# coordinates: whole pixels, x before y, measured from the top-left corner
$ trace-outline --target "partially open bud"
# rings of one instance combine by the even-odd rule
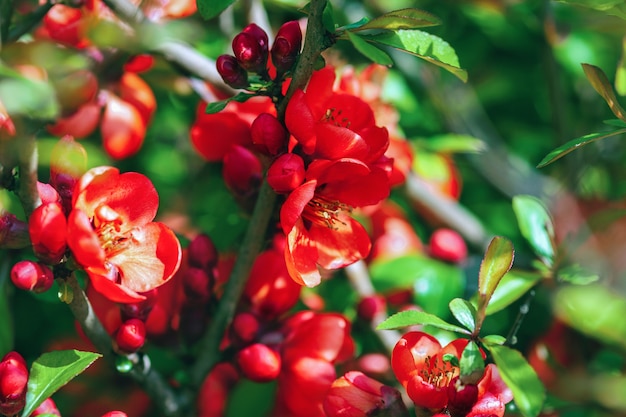
[[[28,224],[19,220],[16,216],[11,213],[0,213],[0,249],[18,249],[26,247],[30,244],[30,239],[28,229]]]
[[[388,387],[358,371],[351,371],[333,382],[327,394],[323,404],[325,413],[329,417],[349,416],[354,417],[364,417],[380,415],[391,416],[406,416],[406,409],[401,399],[400,393],[392,387]]]
[[[276,351],[261,343],[255,343],[244,348],[237,353],[236,358],[237,363],[242,373],[249,379],[255,382],[268,382],[278,377],[281,367],[281,360],[280,355]]]
[[[268,113],[261,113],[254,121],[251,126],[251,130],[252,142],[256,145],[263,151],[272,155],[276,155],[282,150],[287,148],[289,138],[289,134],[285,127],[280,123],[276,117]]]
[[[265,70],[268,57],[268,38],[264,31],[254,24],[250,24],[255,26],[255,28],[251,28],[246,31],[245,29],[234,38],[232,42],[232,49],[237,60],[242,67],[248,71],[252,72],[259,73]]]
[[[291,69],[299,55],[302,42],[302,34],[299,23],[298,21],[290,21],[283,24],[280,28],[277,34],[271,50],[272,61],[278,72],[285,72]]]
[[[235,57],[228,55],[222,55],[217,58],[216,67],[218,72],[226,84],[233,88],[239,89],[247,87],[249,85],[247,72],[239,63]]]
[[[450,382],[447,389],[448,395],[448,410],[452,417],[458,417],[465,416],[472,409],[478,398],[478,389],[477,385],[471,384],[462,384],[459,377],[455,377]]]
[[[305,177],[304,160],[297,154],[288,153],[282,155],[276,159],[268,169],[267,180],[270,186],[278,193],[288,193],[292,191],[297,187],[301,185]]]
[[[0,413],[9,416],[13,416],[23,409],[25,404],[28,375],[28,371],[25,360],[19,353],[12,351],[5,355],[0,362]]]
[[[15,286],[23,290],[32,291],[39,293],[47,291],[52,286],[54,279],[52,271],[44,264],[26,260],[16,263],[11,270],[11,279]]]
[[[259,186],[262,176],[262,167],[260,162],[256,156],[248,149],[237,145],[232,147],[230,151],[224,156],[223,173],[224,179],[228,187],[238,196],[247,196]]]
[[[448,262],[457,263],[464,261],[467,256],[467,247],[462,237],[455,230],[442,228],[437,230],[432,234],[429,242],[430,248],[430,255],[435,258]]]
[[[115,341],[118,348],[121,352],[128,353],[133,353],[140,349],[145,344],[146,332],[144,322],[138,319],[130,319],[121,324],[115,336]]]
[[[41,205],[34,210],[29,219],[29,231],[34,252],[37,257],[48,264],[57,264],[63,257],[67,247],[66,237],[67,235],[67,221],[62,207],[60,203],[49,203]]]
[[[47,398],[35,409],[31,415],[31,417],[42,415],[52,415],[61,416],[60,412],[52,398]]]
[[[188,260],[189,265],[192,266],[203,269],[208,270],[216,266],[218,261],[218,252],[211,238],[205,234],[199,234],[190,242],[187,248]]]

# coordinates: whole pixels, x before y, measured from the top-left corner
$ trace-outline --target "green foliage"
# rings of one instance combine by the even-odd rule
[[[0,322],[0,357],[3,357],[7,353],[12,350],[13,344],[13,326],[12,315],[8,304],[9,299],[7,291],[7,282],[2,282],[2,278],[0,276],[0,317],[4,318]]]
[[[440,25],[442,22],[439,18],[427,12],[421,10],[410,8],[396,10],[384,14],[366,22],[354,28],[350,28],[350,31],[355,32],[359,31],[376,29],[381,30],[390,30],[392,31],[404,29],[418,29],[416,28]]]
[[[366,57],[377,64],[390,66],[393,62],[387,53],[375,46],[368,43],[360,36],[347,31],[348,38],[355,48]]]
[[[500,311],[512,304],[525,294],[541,280],[541,274],[534,272],[529,272],[517,270],[511,270],[504,275],[499,283],[490,300],[486,309],[486,314],[490,315]]]
[[[534,417],[540,414],[546,396],[544,387],[533,369],[519,352],[504,346],[494,345],[490,345],[489,350],[497,366],[501,376],[504,381],[511,390],[513,394],[516,406],[525,417]]]
[[[542,202],[538,199],[534,197],[526,195],[520,195],[513,198],[513,208],[522,234],[537,254],[547,266],[552,266],[554,262],[554,227],[550,216]]]
[[[76,376],[81,373],[97,359],[103,355],[97,353],[72,350],[59,350],[42,354],[39,358],[35,360],[31,366],[26,397],[26,404],[21,414],[21,417],[28,417],[44,400],[50,396]]]
[[[267,415],[271,409],[274,402],[276,383],[255,383],[248,380],[244,380],[237,384],[229,396],[225,416],[228,417],[251,416],[257,416],[261,417]]]
[[[244,92],[239,92],[239,93],[227,99],[219,101],[212,102],[207,104],[205,112],[208,114],[213,114],[219,112],[225,108],[229,102],[233,101],[242,103],[255,96],[255,94],[246,93]]]
[[[475,308],[469,301],[459,298],[455,298],[450,302],[449,307],[454,317],[466,328],[470,331],[474,332],[476,325],[476,315],[477,313]]]
[[[571,140],[564,144],[556,148],[546,155],[536,167],[540,168],[544,167],[550,164],[577,149],[584,146],[597,141],[626,133],[626,129],[620,129],[607,132],[603,132],[588,134],[578,138]]]
[[[509,270],[513,263],[514,253],[512,243],[504,237],[494,237],[488,247],[480,267],[478,282],[478,309],[483,310],[487,306],[499,283],[502,278]]]
[[[482,356],[482,354],[477,344],[473,341],[469,341],[469,342],[463,351],[459,362],[460,368],[460,375],[459,377],[462,383],[467,384],[475,384],[482,379],[485,368],[485,362]]]
[[[415,310],[409,310],[407,311],[400,312],[391,316],[377,326],[377,330],[387,330],[398,329],[414,325],[429,325],[441,329],[464,334],[469,334],[469,332],[465,329],[447,322],[434,315]]]
[[[203,18],[206,20],[212,19],[222,13],[226,8],[232,4],[234,4],[236,0],[196,0],[198,10]]]

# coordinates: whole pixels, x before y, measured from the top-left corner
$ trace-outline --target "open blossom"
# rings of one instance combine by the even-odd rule
[[[80,180],[73,194],[72,209],[68,219],[68,244],[77,263],[85,269],[94,288],[112,301],[124,303],[136,302],[145,299],[140,293],[149,291],[167,282],[180,266],[182,253],[180,243],[172,231],[162,223],[153,222],[158,206],[158,196],[154,187],[148,178],[141,174],[132,172],[122,174],[114,167],[98,167],[87,172]]]
[[[327,269],[336,269],[344,267],[368,256],[371,245],[367,232],[361,224],[349,215],[352,208],[375,204],[388,196],[389,186],[386,174],[383,170],[369,167],[359,160],[348,158],[334,161],[316,160],[309,167],[306,174],[306,181],[292,192],[282,206],[280,215],[282,228],[287,238],[285,257],[289,273],[296,282],[310,287],[320,284],[321,276],[317,266]]]

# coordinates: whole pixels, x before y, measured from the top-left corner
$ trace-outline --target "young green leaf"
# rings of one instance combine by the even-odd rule
[[[50,396],[76,376],[81,373],[97,359],[102,356],[97,353],[72,350],[46,352],[32,363],[27,385],[26,404],[21,416],[26,417],[30,415],[44,400]]]
[[[500,335],[488,335],[486,336],[485,336],[480,339],[483,344],[488,347],[490,346],[497,345],[502,345],[506,342],[506,338]]]
[[[590,271],[578,264],[572,264],[558,270],[556,275],[558,280],[562,282],[567,282],[571,284],[578,285],[587,285],[592,283],[596,281],[600,278],[598,274]]]
[[[416,29],[422,27],[436,26],[441,24],[441,20],[433,15],[422,10],[411,8],[396,10],[375,18],[364,24],[356,28],[352,29],[353,32],[372,29],[385,30]]]
[[[476,310],[474,306],[468,301],[460,298],[455,298],[449,303],[449,307],[454,317],[465,327],[472,332],[474,332],[476,324]]]
[[[611,119],[607,120],[604,120],[603,123],[607,125],[622,128],[626,128],[626,122],[619,119]]]
[[[430,151],[438,153],[479,153],[486,150],[486,143],[479,139],[469,135],[463,134],[457,134],[452,133],[428,137],[427,139],[419,139],[415,141],[416,145],[420,148],[425,148]]]
[[[615,83],[615,87],[618,94],[622,96],[626,95],[626,39],[622,39],[621,56],[616,70]]]
[[[212,19],[222,13],[225,9],[237,0],[196,0],[197,8],[203,18],[206,20]]]
[[[522,414],[526,417],[535,417],[541,412],[546,395],[544,387],[534,370],[528,363],[521,353],[505,346],[495,345],[490,345],[489,350],[493,358],[503,380],[513,393],[515,403]]]
[[[430,325],[441,329],[464,334],[471,334],[467,330],[461,327],[448,323],[434,315],[419,311],[413,310],[409,310],[407,311],[400,312],[391,316],[377,326],[377,330],[392,330],[414,325]]]
[[[504,275],[493,294],[486,309],[486,314],[490,315],[502,310],[507,307],[520,298],[541,280],[541,275],[534,272],[512,270]]]
[[[626,129],[613,130],[615,131],[592,133],[572,140],[556,148],[546,155],[537,166],[537,168],[542,168],[559,159],[573,151],[581,147],[606,138],[626,133]]]
[[[626,113],[619,103],[614,92],[611,84],[604,72],[599,67],[589,64],[583,63],[582,66],[587,78],[593,87],[604,99],[615,116],[622,120],[626,121]]]
[[[363,36],[366,41],[386,45],[404,51],[418,57],[447,70],[466,83],[467,79],[467,72],[460,68],[458,58],[453,48],[446,42],[440,38],[429,33],[418,30],[399,30],[395,31],[387,31],[379,34]]]
[[[553,246],[554,238],[554,228],[552,220],[546,208],[540,200],[530,195],[518,195],[513,198],[512,206],[521,232],[524,237],[530,244],[536,253],[546,265],[552,266],[554,262],[554,255],[555,251]]]
[[[233,96],[228,98],[224,100],[208,103],[205,110],[205,114],[213,114],[218,112],[222,110],[227,106],[229,102],[234,101],[242,103],[255,96],[255,95],[249,93],[241,92]]]
[[[507,238],[497,236],[493,238],[488,247],[480,267],[478,282],[479,310],[483,310],[487,305],[502,278],[510,269],[513,263],[514,252],[512,243]]]
[[[477,384],[483,376],[485,368],[485,363],[479,348],[477,344],[473,341],[470,341],[463,351],[460,360],[460,374],[459,378],[463,384]]]
[[[387,53],[383,51],[377,47],[369,43],[364,40],[358,35],[348,32],[347,31],[347,35],[349,40],[357,50],[367,58],[376,63],[382,65],[389,66],[393,64],[393,62]]]

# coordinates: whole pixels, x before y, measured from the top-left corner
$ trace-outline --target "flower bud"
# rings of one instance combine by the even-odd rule
[[[185,294],[191,299],[201,301],[207,301],[210,297],[213,283],[212,277],[208,275],[206,271],[200,268],[190,267],[183,273],[183,287]]]
[[[459,263],[465,260],[467,256],[467,247],[462,237],[453,229],[437,229],[431,236],[429,243],[430,247],[430,255],[434,258],[453,263]]]
[[[244,348],[237,353],[236,357],[236,361],[242,373],[249,379],[255,382],[268,382],[278,377],[281,367],[281,359],[279,354],[264,344],[260,343],[255,343]]]
[[[39,197],[43,204],[53,203],[61,201],[60,196],[55,188],[51,184],[43,183],[38,180],[36,184]]]
[[[0,414],[11,416],[16,414],[24,408],[28,377],[28,371],[25,360],[19,353],[12,351],[5,355],[0,362]]]
[[[190,242],[187,248],[188,260],[189,265],[195,267],[207,270],[209,270],[217,265],[218,259],[218,252],[211,238],[205,234],[199,234]]]
[[[377,295],[370,295],[362,298],[357,306],[357,313],[360,318],[368,322],[373,320],[377,316],[386,313],[386,302],[383,296]]]
[[[271,49],[272,62],[275,66],[278,72],[285,72],[291,69],[299,55],[302,42],[302,34],[299,23],[298,21],[290,21],[285,23],[280,27]]]
[[[41,205],[34,210],[29,219],[29,231],[34,252],[37,257],[48,264],[56,264],[60,262],[63,257],[67,247],[66,241],[67,231],[67,220],[60,203],[49,203]]]
[[[144,322],[138,319],[129,319],[120,325],[115,336],[115,343],[120,351],[126,353],[133,353],[140,349],[145,344],[146,332]]]
[[[121,411],[110,411],[103,415],[102,417],[128,417],[127,414]]]
[[[247,72],[239,63],[235,57],[228,55],[222,55],[217,58],[216,65],[218,72],[226,84],[233,88],[237,89],[246,87],[249,85]]]
[[[232,147],[230,151],[224,156],[223,173],[224,179],[228,187],[238,196],[244,196],[248,195],[256,189],[260,183],[262,176],[262,167],[260,162],[256,156],[248,149],[238,145]]]
[[[147,319],[150,313],[157,302],[157,295],[159,290],[156,288],[149,291],[140,293],[147,298],[146,299],[135,303],[126,303],[120,304],[120,310],[123,320],[134,318],[144,321]]]
[[[256,337],[260,326],[259,321],[255,315],[247,312],[237,313],[233,319],[231,326],[231,332],[234,338],[244,343],[251,343]]]
[[[282,150],[287,148],[289,138],[289,134],[285,127],[280,123],[276,117],[268,113],[261,113],[254,121],[251,126],[251,130],[252,142],[265,152],[271,155],[276,155]]]
[[[270,186],[278,193],[288,193],[301,185],[305,177],[304,160],[297,154],[288,153],[282,155],[276,159],[268,169],[267,180]]]
[[[42,415],[52,415],[61,416],[60,412],[52,398],[48,398],[42,402],[33,412],[30,416],[32,417]]]
[[[232,48],[235,56],[240,65],[246,70],[250,72],[260,73],[265,70],[268,56],[267,47],[267,35],[260,42],[255,35],[256,30],[251,30],[247,32],[244,31],[235,36],[232,42]]]
[[[458,417],[465,416],[472,409],[478,398],[478,389],[477,385],[471,384],[462,384],[459,377],[454,377],[450,382],[447,388],[448,398],[448,410],[452,417]]]
[[[267,54],[269,50],[269,41],[267,33],[263,29],[257,25],[252,23],[245,27],[242,31],[242,33],[246,33],[253,36],[260,47],[262,52],[266,54],[267,59]]]
[[[39,293],[47,291],[52,286],[54,279],[52,271],[44,264],[26,260],[16,263],[11,270],[11,279],[15,286],[23,290]]]
[[[0,249],[18,249],[26,247],[30,244],[30,239],[28,229],[28,225],[20,220],[14,215],[11,213],[0,213]]]

